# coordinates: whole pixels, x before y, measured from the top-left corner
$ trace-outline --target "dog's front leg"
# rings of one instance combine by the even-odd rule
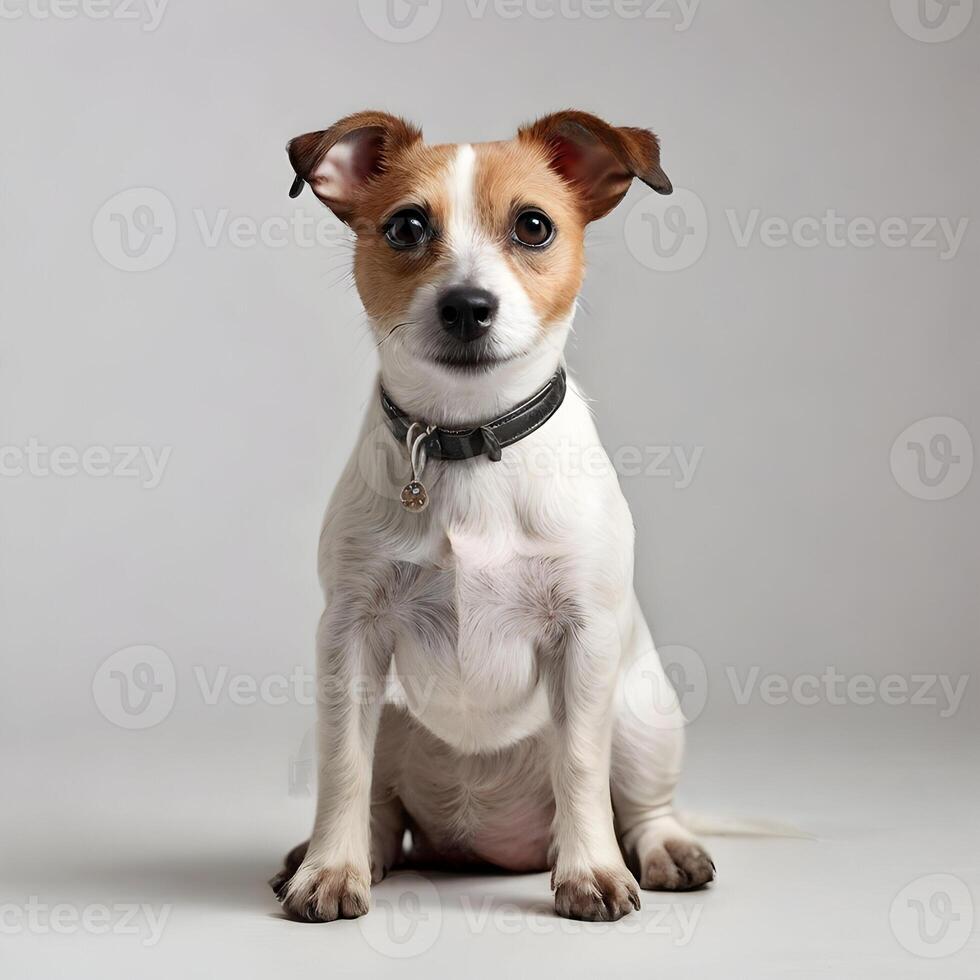
[[[612,922],[640,906],[638,884],[625,866],[615,833],[610,793],[610,756],[613,715],[612,706],[621,648],[619,633],[613,617],[599,616],[562,631],[562,636],[548,660],[551,699],[556,738],[553,766],[553,783],[556,809],[552,845],[552,881],[557,913],[569,918]]]
[[[318,773],[316,819],[307,852],[299,868],[278,894],[285,910],[293,918],[315,922],[357,917],[368,912],[371,876],[370,863],[370,798],[374,749],[383,702],[384,684],[391,658],[372,629],[352,621],[338,602],[321,620],[317,641],[317,751]]]

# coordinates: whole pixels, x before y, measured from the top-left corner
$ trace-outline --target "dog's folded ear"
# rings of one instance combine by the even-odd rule
[[[552,168],[575,188],[581,199],[587,220],[594,220],[608,213],[622,200],[634,178],[638,178],[659,194],[671,194],[672,184],[660,166],[660,147],[658,137],[648,130],[630,127],[616,127],[591,114],[574,110],[568,110],[549,115],[519,129],[518,139],[536,142],[544,147],[550,159]]]
[[[364,111],[345,117],[326,130],[308,133],[290,140],[287,151],[296,176],[289,195],[294,198],[301,192],[304,182],[309,184],[317,197],[345,222],[352,223],[355,216],[358,198],[366,185],[384,170],[386,162],[395,150],[420,140],[422,135],[418,128],[402,119],[380,111]]]

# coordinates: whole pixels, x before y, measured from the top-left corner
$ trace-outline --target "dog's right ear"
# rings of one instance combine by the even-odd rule
[[[290,197],[298,197],[305,183],[309,183],[316,196],[340,218],[349,224],[354,219],[358,197],[365,186],[384,170],[386,162],[394,151],[422,139],[421,129],[397,117],[380,111],[364,111],[346,117],[328,129],[299,136],[289,142],[287,151],[296,176],[290,191]]]

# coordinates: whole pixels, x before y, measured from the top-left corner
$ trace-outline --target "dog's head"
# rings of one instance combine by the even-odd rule
[[[369,111],[348,116],[327,130],[299,136],[289,143],[289,157],[297,176],[294,194],[307,182],[321,201],[354,230],[356,237],[354,269],[357,288],[380,345],[383,373],[399,375],[401,386],[453,388],[490,374],[500,381],[531,364],[558,364],[584,273],[583,239],[587,224],[607,213],[622,199],[635,177],[664,195],[672,188],[661,167],[658,138],[645,129],[615,127],[585,112],[561,111],[522,128],[511,141],[476,144],[427,145],[417,127],[386,113]]]

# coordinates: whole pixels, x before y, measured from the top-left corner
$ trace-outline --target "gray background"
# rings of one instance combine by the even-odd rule
[[[977,434],[977,315],[980,17],[946,42],[916,23],[915,2],[704,0],[684,30],[676,0],[663,4],[664,19],[629,19],[630,4],[541,1],[520,8],[448,2],[426,36],[405,44],[377,36],[385,3],[339,3],[170,0],[157,26],[144,0],[130,8],[138,18],[40,17],[10,0],[1,19],[0,443],[9,470],[29,445],[170,450],[162,481],[22,471],[0,476],[0,602],[4,781],[0,904],[12,903],[0,941],[9,976],[297,975],[399,969],[432,975],[464,964],[474,976],[538,969],[575,975],[669,968],[677,976],[800,975],[965,976],[979,945],[968,918],[980,881],[975,840],[977,692],[971,678],[956,710],[945,710],[941,685],[972,673],[980,636],[977,495],[969,433]],[[702,915],[686,946],[654,932],[653,908],[672,897],[647,895],[643,931],[563,927],[533,909],[548,906],[546,877],[434,878],[433,890],[398,876],[378,890],[372,921],[311,928],[281,921],[262,881],[308,828],[313,802],[301,792],[313,709],[300,698],[207,697],[200,676],[262,679],[310,668],[319,601],[314,568],[318,523],[373,388],[374,352],[347,272],[351,251],[309,193],[291,203],[285,140],[360,108],[381,107],[419,121],[431,142],[507,138],[521,121],[569,105],[659,132],[673,183],[703,202],[705,220],[684,208],[703,255],[664,272],[649,268],[650,248],[631,229],[650,197],[641,185],[589,233],[590,269],[568,363],[594,403],[608,449],[634,448],[649,466],[658,447],[701,452],[691,485],[658,473],[623,476],[638,529],[637,584],[659,644],[680,650],[691,746],[682,802],[694,810],[788,821],[817,840],[719,840],[712,844],[722,874],[712,890],[675,900]],[[935,247],[738,244],[730,224],[758,218],[932,219],[970,220],[955,256]],[[730,677],[820,675],[832,667],[846,677],[931,677],[936,704],[889,704],[881,694],[771,704],[757,691],[741,705]],[[173,907],[160,941],[150,949],[124,932],[16,927],[32,895],[48,905],[141,902]],[[159,724],[122,729],[107,657],[140,644],[163,652],[123,654],[121,663],[159,665]],[[296,208],[324,226],[327,244],[208,241],[216,220],[290,218]],[[949,499],[923,500],[907,442],[950,437]],[[137,203],[154,203],[156,267],[126,272],[119,224]],[[941,918],[945,894],[960,917],[942,942],[893,918],[906,886]],[[424,914],[415,947],[396,930],[400,893],[416,889]],[[482,930],[464,914],[490,895],[497,904]],[[503,903],[517,907],[513,930],[494,917]],[[933,887],[933,874],[954,874],[959,886]],[[434,1],[416,12],[416,26],[439,11]]]

